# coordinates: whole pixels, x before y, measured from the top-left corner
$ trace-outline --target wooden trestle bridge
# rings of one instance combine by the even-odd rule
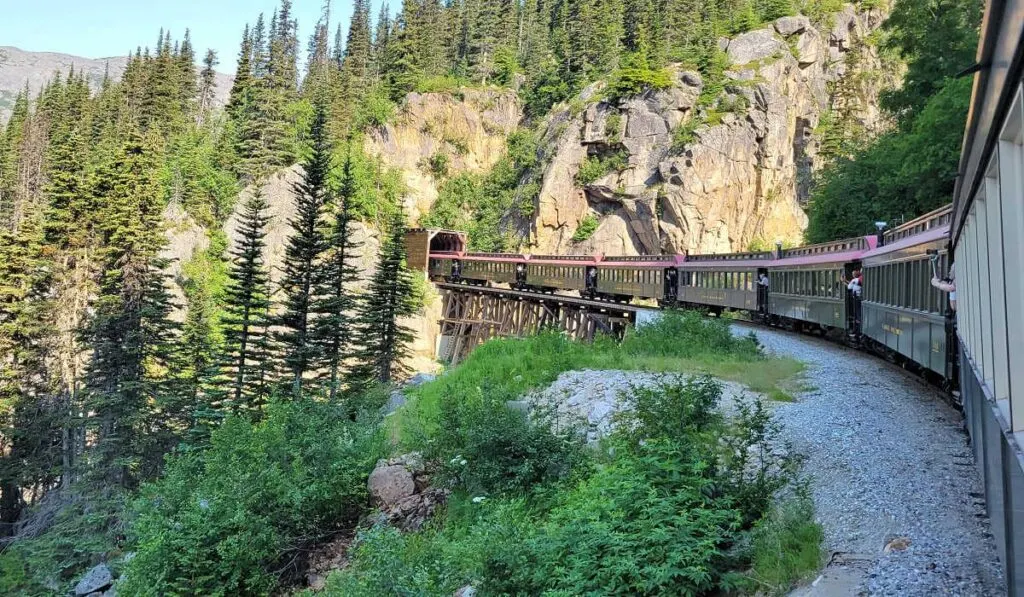
[[[556,328],[574,338],[586,341],[592,340],[596,334],[601,333],[621,339],[628,325],[636,321],[637,313],[650,310],[640,306],[585,299],[577,297],[462,284],[440,283],[436,285],[442,294],[441,338],[437,358],[454,364],[461,360],[479,344],[495,336],[525,336],[546,328]]]

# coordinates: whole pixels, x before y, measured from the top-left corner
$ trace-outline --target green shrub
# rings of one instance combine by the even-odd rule
[[[46,596],[60,594],[69,594],[78,577],[99,561],[106,560],[116,574],[119,568],[120,539],[124,532],[123,514],[126,494],[112,489],[88,489],[83,485],[84,492],[71,495],[52,494],[22,522],[34,523],[43,521],[44,531],[39,535],[18,539],[3,547],[0,553],[0,595]]]
[[[571,239],[574,242],[581,242],[589,239],[597,229],[599,225],[599,220],[594,214],[587,214],[580,222]]]
[[[382,438],[373,425],[351,422],[345,408],[310,401],[271,405],[263,422],[255,425],[233,417],[212,433],[209,450],[181,452],[169,458],[164,478],[145,487],[134,505],[135,520],[131,530],[137,556],[129,562],[123,593],[132,595],[187,594],[224,595],[267,593],[276,587],[280,578],[296,573],[295,563],[309,545],[332,532],[351,526],[367,507],[366,479],[377,458],[383,454]]]
[[[822,525],[815,521],[813,503],[805,491],[798,491],[796,495],[777,505],[756,525],[751,540],[752,564],[750,576],[755,583],[755,588],[762,590],[766,589],[775,594],[785,594],[799,582],[815,575],[824,563],[822,547],[824,536]]]
[[[672,151],[677,154],[682,153],[686,146],[696,141],[696,129],[699,124],[697,118],[693,118],[677,126],[672,132],[673,136],[672,145]]]
[[[628,151],[623,149],[601,156],[588,156],[581,164],[575,178],[576,182],[581,186],[589,185],[606,175],[610,173],[624,170],[628,165]]]
[[[449,157],[446,153],[439,151],[432,154],[425,164],[428,172],[438,179],[446,177],[449,171]]]
[[[636,95],[651,89],[657,90],[672,87],[671,77],[667,70],[658,68],[651,68],[645,52],[633,52],[624,57],[621,67],[613,73],[605,91],[606,96],[609,100],[614,101]]]
[[[437,75],[439,76],[423,77],[416,81],[415,91],[419,93],[447,93],[456,94],[460,88],[466,85],[467,81],[450,75]]]
[[[705,318],[698,311],[668,311],[658,321],[632,330],[622,342],[622,350],[631,355],[662,356],[680,358],[692,358],[703,354],[726,355],[749,359],[762,358],[755,336],[739,337],[732,334],[727,321],[720,319]]]
[[[458,487],[474,495],[488,495],[525,492],[534,486],[563,479],[586,461],[580,436],[571,429],[554,430],[551,422],[509,407],[501,392],[492,391],[493,384],[485,381],[476,395],[447,395],[442,398],[440,425],[426,453],[445,463],[444,475]]]
[[[358,128],[377,127],[384,127],[394,116],[396,107],[394,103],[383,89],[375,88],[368,93],[363,100],[359,102],[356,113],[355,120]]]

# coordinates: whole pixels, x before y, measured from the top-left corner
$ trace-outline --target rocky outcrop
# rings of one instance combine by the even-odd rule
[[[114,591],[111,587],[115,581],[110,570],[105,564],[99,564],[87,572],[74,587],[74,595],[77,597],[83,597],[89,595],[105,595],[104,591],[109,592],[113,597]]]
[[[438,188],[445,176],[457,173],[484,173],[490,170],[505,152],[506,136],[516,129],[522,116],[518,95],[513,90],[476,90],[464,89],[455,94],[443,93],[409,93],[394,122],[374,130],[367,136],[364,149],[369,154],[380,158],[385,165],[400,169],[409,191],[406,197],[406,211],[414,225],[430,209],[438,195]],[[430,166],[431,159],[439,155],[444,156],[446,174],[434,171]]]
[[[877,53],[863,40],[880,25],[885,15],[878,9],[858,12],[849,4],[821,27],[802,16],[782,18],[768,26],[719,43],[729,60],[724,92],[710,101],[699,102],[705,84],[697,73],[677,69],[672,72],[673,87],[616,102],[589,100],[599,89],[598,85],[584,92],[585,109],[574,113],[567,108],[550,116],[542,141],[551,157],[544,172],[531,245],[536,253],[645,254],[667,252],[724,252],[747,249],[752,243],[800,242],[807,220],[803,210],[818,161],[815,131],[824,112],[836,106],[831,85],[849,73],[846,61],[857,51],[856,70],[880,69]],[[585,160],[607,159],[617,154],[625,157],[624,167],[581,186],[576,176]],[[858,116],[869,131],[883,126],[876,102],[881,83],[861,87],[864,108]],[[586,217],[598,217],[599,227],[584,241],[571,240]]]

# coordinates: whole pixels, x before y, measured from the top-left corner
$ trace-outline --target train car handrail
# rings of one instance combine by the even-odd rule
[[[952,218],[952,203],[944,206],[913,219],[885,232],[883,236],[886,244],[925,232],[934,228],[951,224]]]
[[[686,261],[696,262],[707,261],[728,261],[751,260],[770,260],[774,257],[771,251],[760,251],[756,252],[750,252],[711,254],[687,254]]]

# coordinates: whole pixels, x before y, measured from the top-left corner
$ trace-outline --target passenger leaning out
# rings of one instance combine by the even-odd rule
[[[931,281],[931,285],[945,292],[949,293],[949,305],[951,310],[955,312],[956,310],[956,288],[953,265],[951,265],[948,274],[945,278],[941,279],[934,275]]]

